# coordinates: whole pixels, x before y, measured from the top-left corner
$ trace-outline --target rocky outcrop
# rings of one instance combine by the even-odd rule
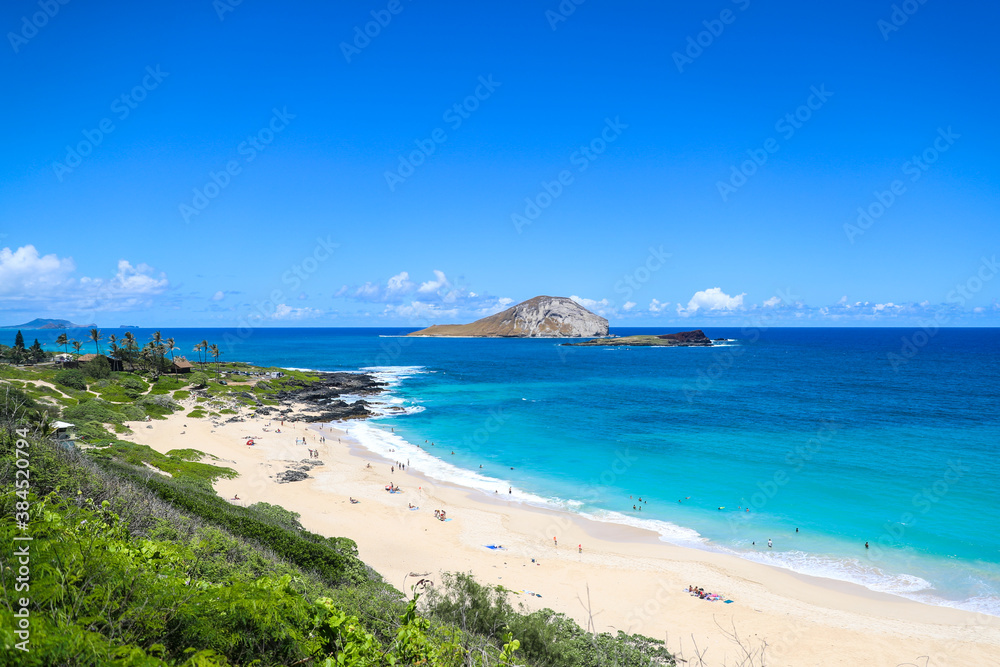
[[[711,340],[704,334],[702,330],[692,330],[694,331],[681,332],[670,334],[659,335],[658,338],[675,341],[680,344],[689,345],[712,345]]]
[[[606,336],[609,330],[608,320],[589,311],[571,299],[563,297],[538,296],[518,304],[500,313],[463,325],[436,325],[408,334],[412,336],[473,337],[583,337]]]
[[[687,331],[672,334],[654,335],[641,335],[610,338],[602,338],[576,343],[567,343],[564,345],[585,346],[634,346],[638,347],[647,346],[713,346],[712,342],[701,330]]]
[[[305,404],[310,411],[319,413],[303,418],[310,422],[328,422],[349,419],[367,418],[373,414],[368,408],[369,404],[362,399],[349,403],[340,398],[343,394],[354,395],[371,395],[379,393],[385,389],[386,383],[377,380],[369,374],[336,372],[323,374],[319,380],[309,383],[302,382],[300,387],[279,392],[274,395],[284,405],[294,402]],[[277,411],[281,414],[287,414],[289,408]],[[257,414],[268,414],[270,410],[266,413],[259,409]]]

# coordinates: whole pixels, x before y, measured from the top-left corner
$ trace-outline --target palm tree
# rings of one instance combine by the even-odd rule
[[[202,369],[204,372],[204,362],[202,361],[201,354],[202,351],[207,351],[209,347],[207,340],[203,340],[202,342],[195,345],[194,351],[199,352],[199,361],[202,365]],[[207,360],[207,353],[206,358]]]
[[[209,349],[216,362],[217,369],[217,376],[219,376],[219,357],[221,356],[221,352],[216,344],[209,345]]]
[[[126,331],[123,338],[125,343],[125,347],[123,351],[123,355],[130,365],[130,370],[134,368],[134,354],[137,350],[137,347],[134,335],[131,331]]]
[[[160,354],[160,361],[162,362],[163,355],[162,350],[162,343],[163,341],[161,333],[158,329],[152,336],[152,340],[155,345],[156,352]],[[156,375],[158,378],[159,375],[161,364],[157,362],[156,369]]]
[[[118,351],[117,338],[115,334],[111,334],[108,338],[111,355],[114,357]]]
[[[174,359],[174,352],[177,348],[173,337],[167,339],[165,345],[166,349],[171,355],[172,366],[173,365]]]
[[[101,354],[99,342],[103,337],[99,329],[95,328],[90,330],[89,335],[90,339],[94,342],[97,349],[97,354]]]
[[[77,355],[79,355],[81,351],[82,346],[82,342],[74,340],[69,342],[74,348]]]
[[[58,345],[64,346],[64,352],[68,353],[68,347],[69,341],[66,333],[61,333],[57,338],[55,342]]]

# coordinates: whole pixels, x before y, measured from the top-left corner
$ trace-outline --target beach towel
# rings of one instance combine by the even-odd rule
[[[506,550],[506,548],[502,546],[498,545],[483,545],[487,548],[493,550]]]
[[[420,508],[418,507],[413,507],[408,509],[410,509],[410,511],[418,510]]]

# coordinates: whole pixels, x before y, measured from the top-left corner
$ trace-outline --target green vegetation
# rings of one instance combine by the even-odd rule
[[[110,363],[107,357],[103,355],[99,355],[90,361],[83,364],[82,369],[86,376],[96,379],[105,379],[111,377],[111,368]]]
[[[73,389],[82,390],[87,390],[87,383],[84,375],[80,370],[66,369],[58,372],[54,378],[56,383],[62,386]]]

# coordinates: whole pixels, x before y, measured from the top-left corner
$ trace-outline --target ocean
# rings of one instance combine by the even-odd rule
[[[434,339],[401,337],[408,329],[163,329],[193,361],[192,346],[202,339],[219,344],[223,359],[316,370],[371,370],[391,384],[378,419],[350,424],[350,432],[369,448],[410,464],[425,474],[521,502],[559,508],[604,521],[645,527],[658,532],[664,541],[722,552],[808,574],[847,581],[930,603],[1000,615],[1000,461],[997,456],[1000,439],[1000,329],[774,328],[704,328],[708,337],[726,339],[713,348],[572,348],[550,339]],[[59,332],[32,331],[48,348]],[[614,334],[658,333],[662,330],[611,328]],[[132,330],[145,343],[153,330]]]

